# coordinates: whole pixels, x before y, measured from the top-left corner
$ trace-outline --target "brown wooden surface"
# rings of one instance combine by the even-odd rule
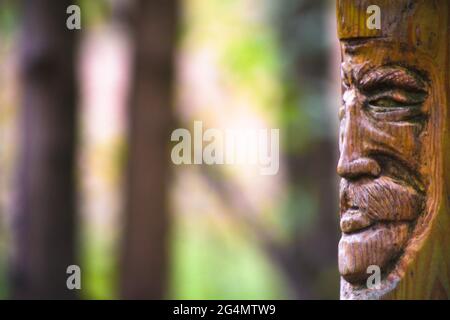
[[[341,299],[446,299],[450,297],[450,269],[449,170],[449,107],[448,103],[449,83],[449,3],[445,0],[388,1],[338,0],[337,5],[338,35],[341,41],[342,69],[342,105],[339,111],[340,125],[340,157],[337,171],[342,178],[340,194],[340,213],[342,236],[339,246],[339,268],[341,275]],[[366,10],[369,5],[378,5],[381,9],[381,30],[369,30],[365,24],[369,15]],[[380,288],[367,288],[368,265],[378,265],[383,273]]]

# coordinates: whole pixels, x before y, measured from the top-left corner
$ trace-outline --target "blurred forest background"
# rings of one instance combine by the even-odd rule
[[[0,0],[0,298],[62,298],[103,299],[133,298],[210,299],[337,299],[339,280],[337,269],[337,178],[335,172],[337,152],[338,66],[339,61],[334,19],[334,0],[81,0],[77,2],[62,0]],[[207,127],[280,128],[280,172],[274,176],[261,176],[258,171],[242,165],[196,166],[174,166],[170,160],[170,134],[176,127],[192,128],[194,120],[202,120]],[[75,292],[66,289],[66,267],[72,264],[80,265],[82,272],[82,290]],[[81,7],[82,30],[70,31],[66,29],[66,8],[73,3]]]

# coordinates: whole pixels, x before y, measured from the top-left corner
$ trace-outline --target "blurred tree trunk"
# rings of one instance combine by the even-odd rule
[[[170,163],[168,147],[172,117],[173,53],[176,33],[177,7],[177,0],[139,0],[135,9],[135,25],[133,25],[135,54],[134,75],[131,92],[131,103],[129,113],[130,123],[126,210],[126,221],[123,248],[121,278],[121,297],[128,299],[160,299],[164,297],[167,285],[168,255],[167,241],[168,233],[167,187]]]
[[[17,192],[14,206],[13,219],[14,245],[11,269],[11,289],[13,298],[47,299],[52,298],[64,299],[74,297],[74,293],[66,288],[66,268],[74,262],[74,235],[75,215],[74,204],[75,200],[74,191],[75,105],[75,74],[74,70],[75,32],[66,29],[66,9],[72,1],[60,0],[32,0],[22,2],[23,16],[23,38],[20,46],[21,58],[22,103],[20,113],[20,129]]]

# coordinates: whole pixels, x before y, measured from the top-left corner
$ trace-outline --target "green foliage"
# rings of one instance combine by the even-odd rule
[[[114,249],[112,240],[101,237],[95,235],[92,230],[87,230],[84,234],[82,244],[81,271],[82,269],[82,298],[87,299],[117,299],[117,293],[116,286],[117,282],[117,264],[116,258],[117,253]]]
[[[9,37],[18,27],[18,1],[6,0],[0,0],[0,42],[4,41],[4,39]]]
[[[7,266],[5,256],[6,258],[6,252],[4,252],[3,247],[0,251],[0,300],[6,299],[8,296],[8,292],[7,273],[7,269],[6,271]]]
[[[327,43],[326,38],[326,0],[319,1],[305,0],[261,1],[235,0],[224,1],[220,0],[190,0],[184,2],[183,36],[180,51],[188,57],[200,53],[212,60],[205,63],[205,68],[213,69],[219,83],[215,88],[233,110],[235,102],[243,105],[256,117],[260,117],[270,125],[281,129],[281,161],[294,157],[307,157],[312,145],[329,133],[325,84]],[[246,224],[235,217],[230,217],[238,227],[225,231],[217,226],[226,222],[202,222],[194,213],[176,212],[175,218],[177,226],[173,234],[174,243],[171,298],[276,298],[288,296],[283,270],[275,268],[273,258],[256,243],[249,240],[250,235],[236,231]],[[314,185],[299,178],[287,180],[284,195],[279,203],[274,203],[259,218],[262,225],[267,226],[277,239],[288,245],[317,227],[318,197]],[[301,168],[288,168],[292,170],[301,170]]]
[[[326,81],[328,74],[327,62],[329,58],[330,44],[327,38],[329,34],[327,27],[327,11],[330,1],[326,0],[284,0],[269,3],[271,25],[276,32],[277,37],[278,59],[282,62],[281,71],[281,80],[283,84],[283,95],[280,114],[282,127],[286,133],[283,137],[283,143],[287,153],[296,154],[306,154],[308,146],[318,140],[330,134],[329,116],[327,109],[327,88]]]
[[[296,234],[307,234],[308,231],[315,222],[316,214],[318,206],[316,198],[312,192],[301,185],[291,185],[288,189],[283,200],[281,202],[278,214],[273,216],[273,220],[274,226],[278,226],[287,239],[291,239],[295,238]]]
[[[86,27],[98,25],[105,22],[105,21],[111,14],[111,6],[109,1],[103,0],[94,0],[96,1],[88,0],[79,0],[78,3],[81,9],[82,15],[82,22],[83,26],[88,26]]]
[[[284,291],[278,270],[274,267],[257,245],[242,234],[236,226],[223,227],[227,223],[223,221],[221,228],[216,223],[212,223],[204,216],[196,217],[192,213],[177,219],[173,235],[172,288],[170,299],[237,299],[278,299],[287,298],[287,293]]]

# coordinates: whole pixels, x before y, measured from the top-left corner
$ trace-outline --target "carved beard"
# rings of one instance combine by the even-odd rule
[[[412,187],[386,176],[375,179],[362,179],[354,181],[341,180],[340,196],[341,228],[343,234],[339,244],[339,270],[344,279],[351,283],[360,283],[366,280],[368,276],[367,269],[370,265],[378,265],[384,274],[402,251],[409,237],[411,226],[422,210],[423,196]]]

